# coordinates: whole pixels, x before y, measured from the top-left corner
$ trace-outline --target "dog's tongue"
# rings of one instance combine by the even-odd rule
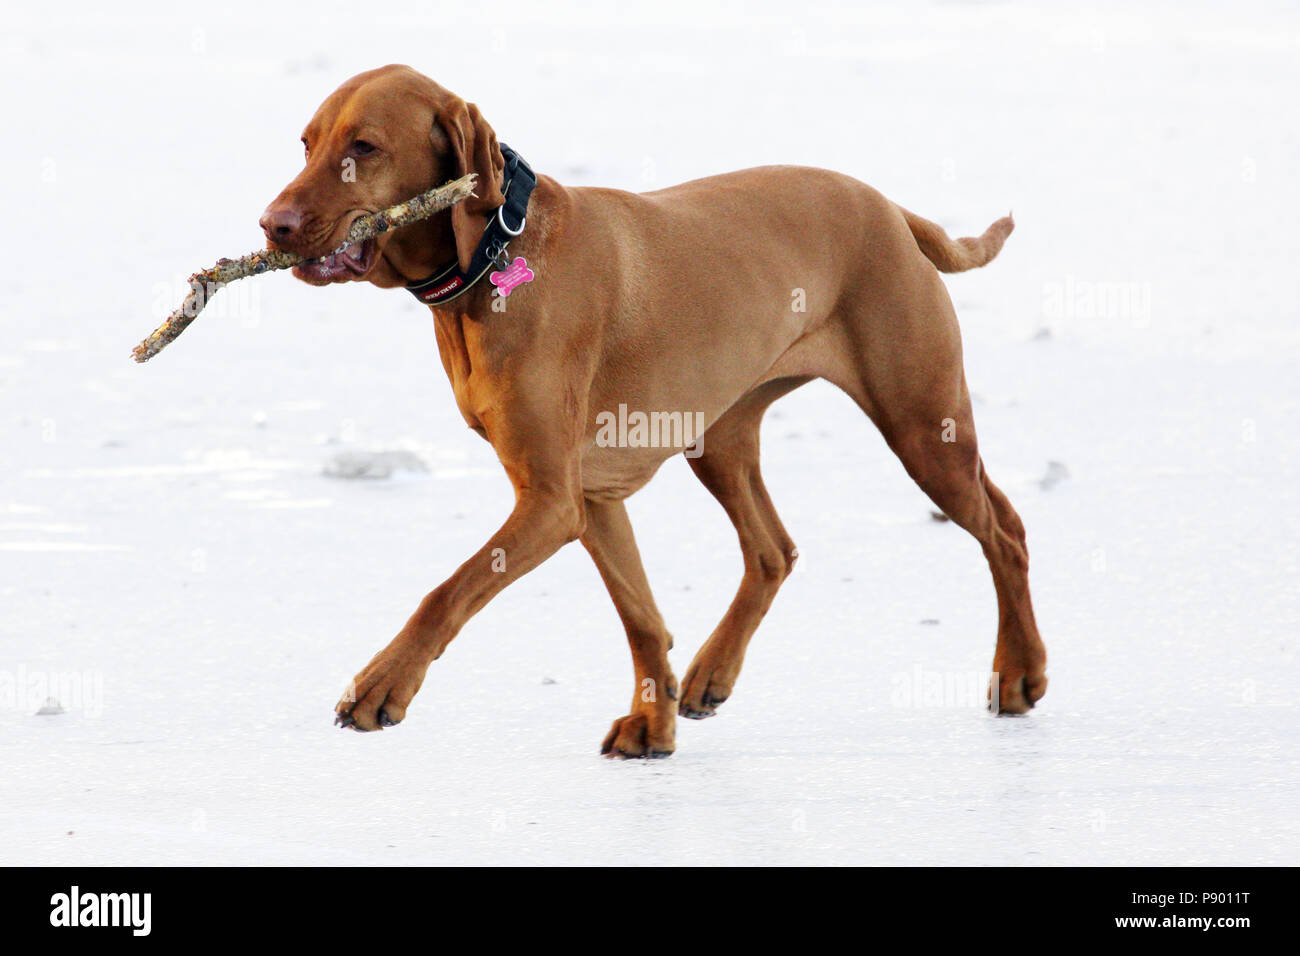
[[[364,243],[352,243],[339,252],[312,260],[304,264],[304,268],[323,278],[333,278],[343,275],[362,271],[364,264]]]
[[[360,266],[364,250],[363,244],[353,243],[341,251],[322,258],[319,261],[328,268],[332,270],[350,265]]]

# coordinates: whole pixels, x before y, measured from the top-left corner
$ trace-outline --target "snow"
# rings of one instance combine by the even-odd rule
[[[1300,598],[1296,358],[1300,357],[1295,91],[1300,74],[1300,16],[1288,3],[1096,4],[1050,10],[1025,2],[845,5],[501,3],[471,44],[450,24],[455,5],[269,7],[158,5],[44,4],[6,14],[0,47],[9,140],[0,155],[6,214],[0,324],[0,864],[598,863],[603,864],[1296,864],[1300,842],[1297,760]],[[1030,717],[992,719],[969,691],[992,661],[996,603],[978,545],[931,509],[855,406],[829,386],[811,385],[774,406],[763,432],[768,485],[803,557],[754,641],[735,694],[711,721],[679,723],[677,755],[652,763],[603,761],[597,745],[628,699],[633,675],[619,622],[584,551],[572,545],[483,610],[433,668],[403,727],[367,736],[335,730],[330,709],[349,678],[392,636],[421,597],[486,540],[513,500],[491,449],[463,426],[440,365],[427,313],[408,296],[361,286],[317,291],[277,275],[228,289],[168,352],[141,368],[128,352],[175,303],[190,271],[258,245],[257,215],[298,168],[298,131],[322,98],[352,73],[390,61],[408,62],[479,104],[503,139],[562,182],[642,189],[765,162],[840,168],[965,236],[1013,207],[1019,228],[992,267],[948,280],[962,325],[985,462],[1029,526],[1034,594],[1053,683]],[[676,640],[678,676],[731,599],[741,565],[726,517],[677,459],[629,503],[651,581]]]

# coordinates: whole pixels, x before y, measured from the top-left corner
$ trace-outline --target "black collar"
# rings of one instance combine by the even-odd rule
[[[505,161],[503,194],[506,202],[496,210],[477,245],[467,269],[461,270],[457,259],[425,279],[409,283],[405,287],[424,304],[438,306],[447,303],[465,293],[486,274],[499,259],[504,259],[507,243],[524,231],[529,197],[537,182],[536,175],[524,159],[504,143],[499,146]]]

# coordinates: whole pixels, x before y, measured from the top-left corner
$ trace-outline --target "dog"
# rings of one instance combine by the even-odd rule
[[[661,757],[675,751],[675,717],[708,718],[732,694],[749,642],[798,556],[762,481],[759,458],[760,421],[772,402],[816,378],[832,382],[855,400],[936,507],[980,542],[992,574],[1000,614],[989,699],[998,713],[1026,713],[1046,691],[1046,654],[1031,607],[1025,527],[1005,495],[989,479],[978,450],[956,316],[940,274],[973,269],[994,259],[1014,225],[1008,215],[976,238],[954,238],[850,176],[808,167],[763,167],[706,178],[645,194],[559,184],[501,143],[479,110],[408,66],[391,65],[351,78],[325,100],[304,130],[305,166],[259,219],[269,246],[312,257],[293,273],[314,286],[358,280],[414,294],[431,308],[441,360],[467,426],[491,443],[516,492],[515,506],[496,534],[419,604],[399,634],[362,669],[334,711],[338,725],[371,732],[403,721],[428,669],[471,617],[501,591],[575,539],[590,553],[626,630],[636,674],[631,706],[603,738],[602,753],[620,757]],[[673,643],[648,585],[624,502],[679,452],[730,517],[739,537],[745,573],[736,596],[678,684],[667,657]],[[356,219],[467,173],[477,174],[475,195],[427,220],[334,253]],[[645,424],[657,419],[668,441],[647,441]]]

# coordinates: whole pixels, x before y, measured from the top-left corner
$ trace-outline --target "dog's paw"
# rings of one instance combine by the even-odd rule
[[[335,708],[335,724],[341,727],[362,731],[378,730],[400,723],[405,717],[407,709],[422,683],[431,659],[398,639],[375,656],[356,677]]]
[[[678,707],[679,715],[693,719],[702,719],[716,715],[716,708],[728,699],[732,692],[736,675],[722,669],[697,660],[689,668],[683,682]]]
[[[666,717],[649,712],[635,712],[615,720],[601,747],[601,753],[609,757],[626,758],[660,758],[669,756],[675,749],[675,718],[670,710]]]
[[[1000,715],[1015,715],[1027,713],[1046,692],[1048,679],[1043,670],[1028,675],[1023,669],[1014,669],[1009,672],[998,672],[990,683],[989,708]]]

